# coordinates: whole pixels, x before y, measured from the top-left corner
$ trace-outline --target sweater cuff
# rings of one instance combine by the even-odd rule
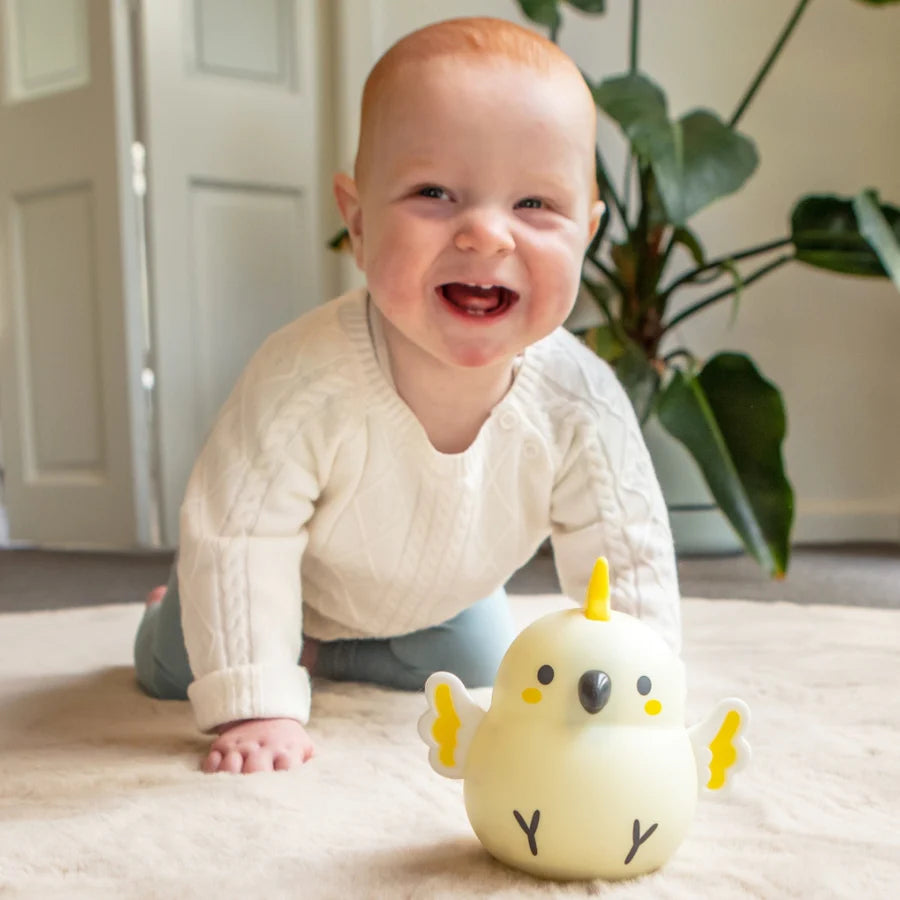
[[[245,665],[209,673],[189,685],[188,690],[198,728],[205,733],[212,732],[216,726],[238,720],[262,718],[293,718],[304,724],[308,721],[310,710],[310,680],[306,669],[296,665]]]

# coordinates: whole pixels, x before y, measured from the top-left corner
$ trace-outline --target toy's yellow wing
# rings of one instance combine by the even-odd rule
[[[691,728],[689,733],[693,744],[698,774],[698,785],[702,793],[724,794],[733,782],[733,775],[749,762],[751,753],[749,745],[743,736],[750,719],[749,709],[744,702],[736,698],[729,698],[720,702],[707,719]]]
[[[473,736],[484,714],[484,710],[473,701],[462,683],[455,675],[445,672],[436,672],[429,677],[425,685],[425,696],[430,708],[418,721],[418,733],[430,748],[429,759],[432,766],[439,774],[452,778],[462,778],[467,752]]]

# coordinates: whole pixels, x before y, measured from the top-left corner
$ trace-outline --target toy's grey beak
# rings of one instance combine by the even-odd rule
[[[597,714],[608,702],[611,690],[611,681],[605,672],[598,670],[588,670],[579,678],[578,689],[579,700],[584,709],[591,714]]]

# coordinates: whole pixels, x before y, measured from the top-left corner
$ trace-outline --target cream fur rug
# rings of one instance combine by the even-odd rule
[[[195,767],[207,740],[194,730],[187,703],[151,701],[136,689],[129,666],[131,640],[141,609],[123,606],[0,616],[0,897],[39,898],[362,898],[538,897],[683,898],[892,898],[900,895],[900,611],[688,599],[684,611],[691,722],[706,712],[717,698],[735,693],[748,701],[754,716],[748,736],[755,756],[728,799],[701,803],[691,834],[664,870],[638,881],[615,884],[538,882],[504,867],[484,854],[467,825],[459,785],[432,772],[415,729],[423,698],[354,685],[316,685],[312,729],[318,756],[301,771],[250,776],[202,775]],[[559,597],[512,598],[522,623],[561,603]]]

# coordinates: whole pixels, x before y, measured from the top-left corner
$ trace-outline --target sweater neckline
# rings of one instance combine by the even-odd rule
[[[368,308],[370,302],[366,288],[359,288],[348,293],[342,306],[341,317],[361,371],[362,381],[369,398],[386,413],[393,428],[400,430],[418,445],[422,454],[437,468],[466,469],[480,457],[487,432],[496,428],[499,421],[507,429],[520,419],[520,411],[529,405],[522,402],[531,394],[538,377],[539,362],[532,347],[525,348],[511,385],[499,402],[494,406],[472,442],[466,449],[457,453],[445,453],[434,447],[420,421],[396,391],[390,372],[380,324],[370,320]]]

